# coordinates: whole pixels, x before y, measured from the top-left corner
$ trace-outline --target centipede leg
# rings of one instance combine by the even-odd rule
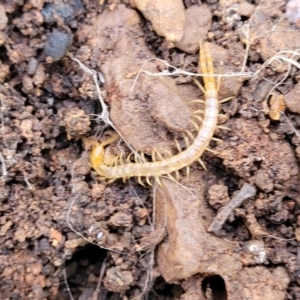
[[[149,186],[152,186],[152,182],[151,184],[149,176],[146,176],[146,181]]]
[[[205,93],[205,89],[204,88],[199,81],[193,78],[194,83],[196,84],[199,89],[203,92],[204,95]],[[203,72],[204,74],[204,71]]]
[[[207,151],[213,153],[214,154],[218,154],[218,152],[209,148],[206,148]]]
[[[176,169],[175,174],[177,181],[179,181],[179,171],[177,170]]]
[[[202,110],[197,110],[192,113],[194,114],[198,114],[196,113],[204,114],[204,111]]]
[[[196,99],[189,102],[192,103],[198,103],[205,104],[205,101],[201,99]]]
[[[188,166],[186,166],[186,174],[187,180],[189,178],[190,172],[190,167]]]
[[[145,186],[141,179],[141,176],[136,177],[138,178],[138,183],[143,186]]]
[[[127,163],[130,163],[131,162],[131,158],[133,154],[134,153],[130,153],[127,157],[126,159]]]
[[[182,151],[178,141],[176,139],[174,140],[177,148],[180,153]]]
[[[172,153],[168,150],[163,148],[162,150],[170,157],[172,156]],[[163,159],[164,158],[160,159],[163,160]]]
[[[116,179],[114,177],[113,179],[109,179],[107,182],[107,184],[109,184],[113,183]]]
[[[195,138],[190,131],[186,130],[185,132],[186,132],[189,137],[190,137],[193,142]]]
[[[146,160],[145,156],[143,152],[141,152],[142,161],[145,162],[146,162]]]
[[[212,140],[213,140],[217,142],[223,143],[224,142],[220,139],[213,137],[212,136]]]
[[[176,180],[171,174],[167,174],[167,175],[171,181],[176,182]]]
[[[156,151],[158,152],[156,152],[159,159],[159,160],[163,160],[163,158],[160,152]]]
[[[234,98],[235,97],[228,97],[219,101],[220,104],[227,102]]]
[[[153,149],[151,155],[153,163],[154,162],[156,161],[155,154],[156,151]]]
[[[197,119],[201,124],[203,121],[203,119],[199,116],[195,114],[191,115],[193,116],[193,118]]]
[[[120,164],[124,164],[123,156],[123,152],[122,151],[118,158]]]
[[[217,128],[219,129],[231,131],[231,129],[227,127],[223,126],[219,126],[218,124]]]
[[[194,121],[190,121],[193,125],[195,127],[196,131],[199,131],[199,127]]]
[[[184,136],[185,144],[186,144],[186,148],[188,148],[190,146],[189,141],[187,137],[188,136]]]
[[[203,161],[199,158],[198,161],[205,171],[207,171],[207,169]]]

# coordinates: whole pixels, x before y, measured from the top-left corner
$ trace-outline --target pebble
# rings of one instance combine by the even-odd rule
[[[83,4],[82,4],[81,0],[70,0],[66,2],[62,1],[63,0],[59,0],[54,3],[49,3],[45,5],[42,11],[42,14],[46,23],[54,23],[56,20],[55,16],[58,15],[66,22],[70,21],[81,8],[83,8]]]
[[[48,37],[45,44],[44,48],[44,52],[46,55],[51,57],[53,61],[56,61],[61,59],[64,55],[67,49],[67,48],[72,41],[72,39],[67,33],[54,29],[53,31]]]
[[[158,35],[165,37],[168,42],[179,42],[183,35],[185,23],[185,13],[184,6],[182,0],[167,0],[163,1],[157,0],[136,0],[132,1],[131,5],[137,7],[141,11],[145,18],[151,22],[154,29]]]

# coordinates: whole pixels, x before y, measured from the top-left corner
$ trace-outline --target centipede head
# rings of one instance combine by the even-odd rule
[[[206,43],[202,44],[200,41],[200,45],[199,60],[200,64],[203,75],[203,78],[205,93],[210,95],[207,97],[214,97],[218,89],[214,75],[214,68],[210,51],[208,44],[209,43]]]

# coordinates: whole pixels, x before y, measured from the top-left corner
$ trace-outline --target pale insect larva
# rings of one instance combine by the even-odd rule
[[[96,145],[93,149],[91,155],[91,162],[94,169],[101,177],[112,180],[119,178],[123,178],[138,177],[139,182],[141,183],[141,177],[145,177],[148,184],[151,184],[149,178],[154,177],[159,183],[159,177],[163,175],[168,175],[190,165],[195,161],[199,160],[201,156],[208,146],[213,137],[215,131],[217,127],[217,123],[219,111],[218,90],[215,80],[213,76],[214,72],[211,55],[207,44],[204,44],[204,46],[200,46],[200,52],[199,59],[203,74],[204,88],[199,85],[203,91],[205,99],[204,104],[205,104],[204,115],[201,128],[199,130],[196,137],[190,146],[183,151],[177,154],[164,159],[159,155],[161,160],[155,162],[155,154],[152,155],[153,161],[149,162],[144,161],[134,163],[130,162],[118,165],[115,165],[118,160],[106,162],[109,160],[105,157],[105,146],[117,139],[117,135],[114,135],[108,140]]]

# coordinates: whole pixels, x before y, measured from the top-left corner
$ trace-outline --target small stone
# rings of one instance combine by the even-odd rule
[[[237,13],[242,16],[249,17],[253,14],[255,10],[255,6],[245,1],[244,1],[240,3],[239,2],[238,10],[237,8]]]
[[[299,100],[300,92],[300,82],[298,82],[293,89],[284,96],[284,100],[285,104],[290,111],[300,114],[300,104]]]
[[[57,15],[61,17],[65,22],[67,22],[73,19],[77,11],[78,12],[83,6],[81,0],[71,0],[65,1],[61,0],[57,0],[53,3],[47,3],[44,7],[42,11],[42,14],[46,23],[53,23],[56,21],[56,17]]]
[[[68,34],[55,29],[54,29],[52,33],[49,35],[44,47],[44,51],[46,55],[52,58],[52,61],[56,61],[61,59],[64,55],[66,51],[68,46],[72,43],[72,39]]]
[[[141,11],[145,18],[149,20],[152,23],[153,27],[157,34],[165,37],[167,41],[172,42],[179,42],[183,35],[185,23],[185,13],[184,6],[182,0],[167,0],[163,1],[159,0],[135,0],[135,6]]]

